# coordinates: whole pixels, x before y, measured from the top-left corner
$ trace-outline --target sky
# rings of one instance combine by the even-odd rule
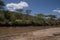
[[[16,9],[25,9],[24,10],[28,9],[32,10],[31,14],[33,15],[38,13],[42,13],[48,15],[49,14],[53,14],[58,16],[59,18],[60,16],[60,0],[2,0],[4,1],[6,5],[6,9],[10,9],[8,10],[13,11]],[[13,7],[11,6],[13,3]],[[13,8],[8,8],[11,7]],[[17,6],[16,7],[16,5],[17,5]],[[14,8],[14,6],[15,6],[15,7]],[[18,7],[19,8],[17,8],[17,7]]]

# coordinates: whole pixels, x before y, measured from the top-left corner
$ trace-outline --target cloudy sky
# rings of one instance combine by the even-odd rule
[[[4,1],[6,5],[6,9],[10,10],[11,11],[15,11],[17,9],[31,9],[32,11],[31,15],[32,14],[40,13],[47,14],[54,14],[58,16],[60,16],[60,0],[4,0]]]

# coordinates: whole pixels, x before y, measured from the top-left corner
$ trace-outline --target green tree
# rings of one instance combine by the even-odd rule
[[[56,16],[54,15],[47,15],[47,19],[46,23],[49,25],[56,25],[55,20],[56,22]]]
[[[40,13],[35,15],[37,16],[36,17],[40,18],[44,18],[46,16],[44,14]]]
[[[0,23],[3,24],[4,24],[4,19],[5,21],[4,17],[4,14],[0,14]]]
[[[21,13],[25,10],[22,9],[16,9],[16,11]]]
[[[34,20],[36,24],[40,25],[44,25],[44,19],[45,15],[43,14],[37,14],[36,13],[35,18]]]
[[[4,10],[0,10],[0,22],[2,25],[5,19],[3,11]]]
[[[26,15],[25,16],[28,21],[30,14],[32,10],[26,10]]]
[[[4,14],[0,14],[0,21],[4,21]]]
[[[60,18],[57,18],[55,23],[57,24],[55,25],[60,25]]]
[[[4,2],[1,0],[0,1],[0,9],[4,7],[2,6],[5,6]]]
[[[15,14],[16,16],[17,21],[18,20],[22,20],[23,18],[23,14],[21,13],[17,13]]]
[[[4,16],[6,20],[9,20],[10,18],[10,12],[8,11],[4,11]]]
[[[51,20],[55,20],[56,16],[54,15],[48,15],[47,17]]]
[[[14,12],[6,11],[4,11],[5,23],[8,24],[14,23],[16,19],[15,14]]]

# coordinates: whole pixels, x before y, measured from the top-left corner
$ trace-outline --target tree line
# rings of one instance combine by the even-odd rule
[[[50,15],[45,15],[42,13],[38,13],[34,15],[30,15],[30,14],[32,10],[25,10],[25,11],[22,9],[18,9],[20,10],[15,10],[18,12],[13,12],[6,10],[0,10],[0,25],[4,25],[5,27],[5,25],[12,26],[32,26],[30,25],[37,26],[55,26],[60,25],[60,18],[56,18],[58,17],[56,15],[48,14]],[[0,9],[4,7],[5,6],[4,2],[0,0]]]
[[[33,15],[29,15],[29,13],[27,14],[26,12],[26,14],[14,12],[12,12],[5,10],[0,10],[0,24],[3,25],[31,25],[44,26],[48,26],[46,25],[51,26],[56,25],[60,25],[60,18],[58,18],[54,15],[49,14],[51,15],[45,15],[41,13],[39,14]],[[30,11],[30,10],[29,9],[29,11]]]

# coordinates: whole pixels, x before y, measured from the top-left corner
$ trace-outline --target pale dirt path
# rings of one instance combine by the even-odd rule
[[[40,37],[49,36],[53,36],[54,33],[60,33],[60,28],[51,28],[47,29],[39,30],[31,32],[23,33],[19,35],[17,34],[9,37],[8,35],[7,39],[5,36],[5,39],[3,38],[4,39],[0,39],[1,40],[36,40],[40,40]]]
[[[60,33],[60,28],[50,28],[48,29],[40,30],[33,32],[33,35],[38,36],[51,36],[55,33]]]

